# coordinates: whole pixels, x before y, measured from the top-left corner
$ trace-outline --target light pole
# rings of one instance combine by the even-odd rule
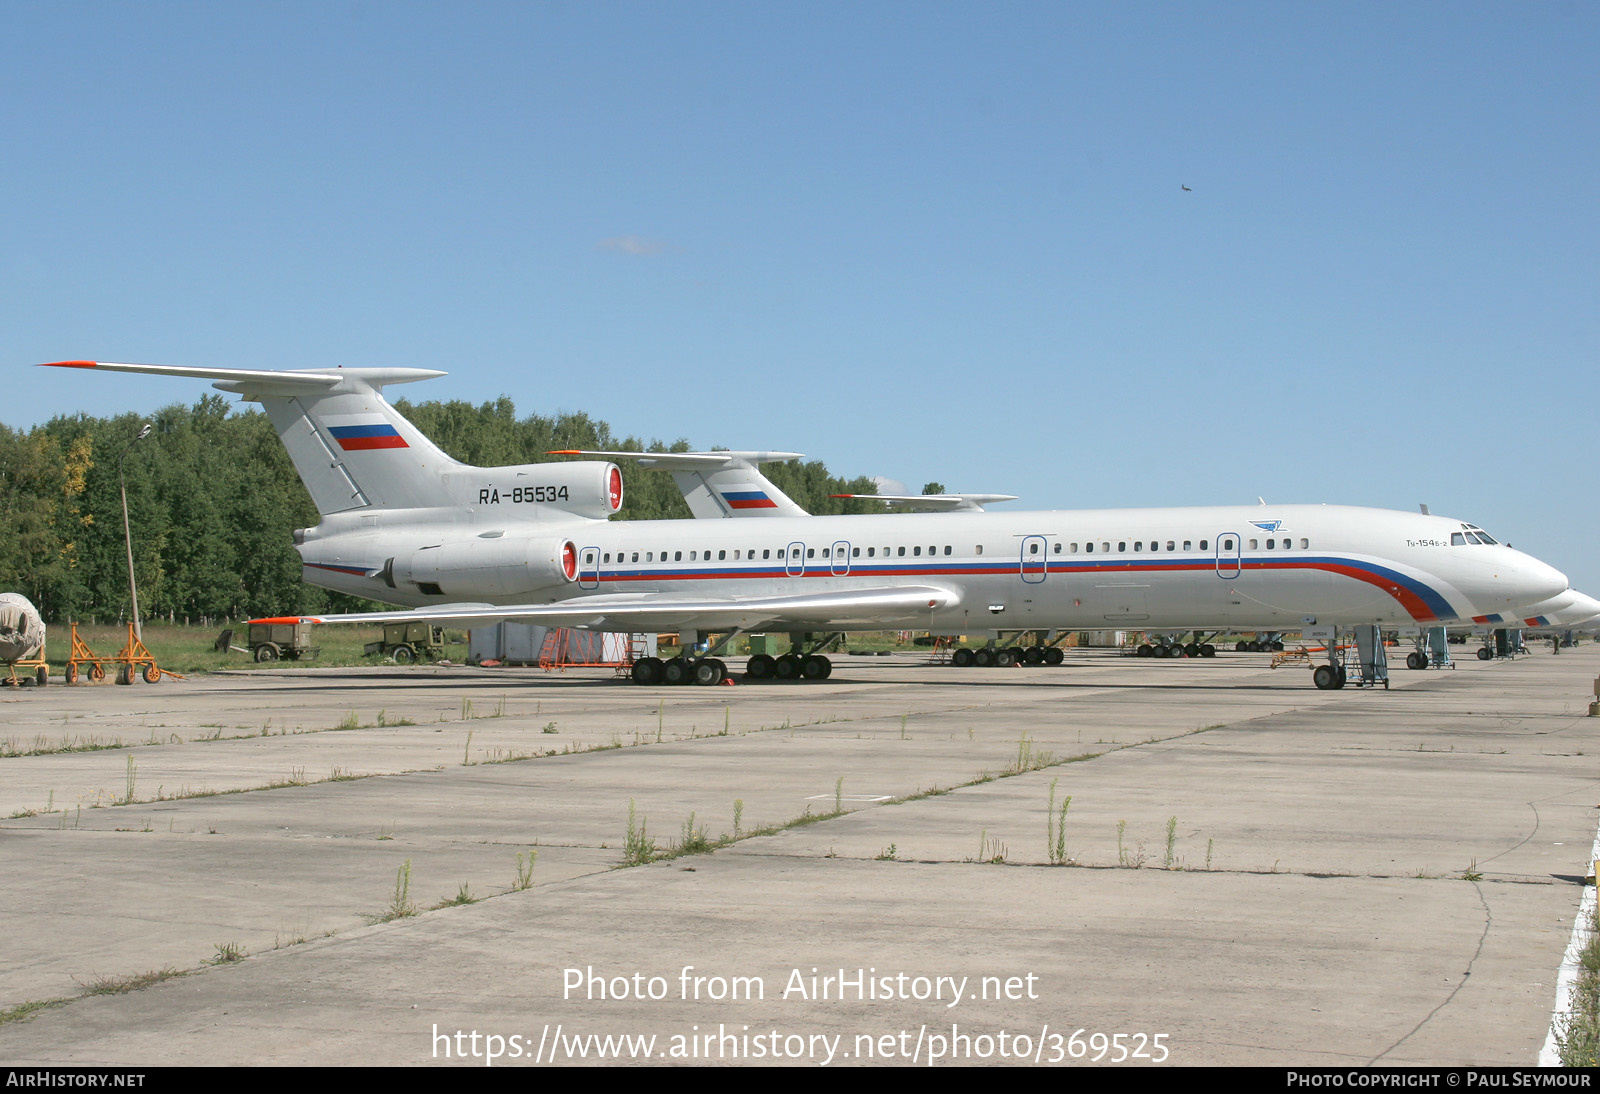
[[[138,607],[129,521],[125,484],[123,472],[123,460],[134,445],[148,436],[152,429],[152,423],[145,423],[137,435],[124,448],[118,458],[118,473],[123,515],[132,611],[132,621],[136,637],[142,644],[142,632]]]

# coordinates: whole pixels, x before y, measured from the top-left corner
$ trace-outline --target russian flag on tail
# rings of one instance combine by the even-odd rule
[[[339,425],[329,425],[329,431],[344,451],[351,451],[376,449],[409,448],[408,444],[393,425],[380,421],[370,423]]]

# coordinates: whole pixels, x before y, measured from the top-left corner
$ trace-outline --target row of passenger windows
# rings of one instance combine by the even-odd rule
[[[953,548],[949,545],[915,546],[894,548],[850,547],[850,558],[927,557],[952,556]],[[713,551],[651,551],[617,552],[615,563],[713,561]],[[834,559],[833,547],[807,548],[788,546],[775,549],[760,549],[760,560],[800,560],[804,550],[804,559]],[[1150,541],[1132,540],[1132,553],[1193,552],[1196,541],[1182,540]],[[1056,542],[1051,547],[1051,554],[1113,553],[1112,541]],[[720,549],[715,552],[715,561],[752,561],[758,558],[757,549]],[[1295,541],[1288,537],[1280,539],[1273,537],[1264,540],[1264,550],[1295,550]],[[1042,554],[1043,537],[1029,537],[1025,553],[1032,555]],[[1225,536],[1219,543],[1219,549],[1225,552],[1237,551],[1239,541]],[[1129,553],[1129,540],[1115,542],[1115,553]],[[1247,541],[1247,550],[1263,550],[1262,541],[1253,538]],[[1198,551],[1210,551],[1210,540],[1198,540]],[[1298,549],[1309,550],[1308,538],[1298,540]],[[614,556],[608,551],[603,557],[604,564],[611,564]],[[984,555],[983,545],[976,545],[974,555]],[[837,557],[844,557],[844,549],[841,545]],[[591,553],[584,561],[593,564]]]
[[[670,553],[666,551],[618,552],[615,557],[617,563],[632,562],[713,561],[713,551],[679,550]],[[910,547],[902,546],[897,549],[886,547],[880,549],[873,547],[852,547],[849,556],[854,558],[924,557],[924,548],[918,545]],[[759,559],[783,561],[787,558],[796,561],[802,558],[802,547],[785,547],[776,549],[761,549]],[[804,548],[804,559],[834,559],[833,547]],[[741,561],[741,549],[715,551],[715,561]],[[929,545],[926,549],[926,556],[951,555],[954,549],[950,546]],[[744,560],[757,560],[757,548],[742,552]],[[613,556],[608,551],[603,558],[604,563],[611,563]],[[838,558],[846,557],[842,546],[838,551]],[[982,555],[982,547],[978,546],[977,553]],[[586,561],[592,563],[590,556]]]

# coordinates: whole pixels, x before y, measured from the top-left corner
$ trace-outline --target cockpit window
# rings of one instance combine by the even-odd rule
[[[1467,531],[1465,535],[1469,543],[1476,545],[1481,545],[1482,541],[1475,532]]]
[[[1460,546],[1465,545],[1466,541],[1464,534],[1459,532],[1451,534],[1451,546]]]
[[[1479,528],[1476,532],[1482,543],[1491,545],[1495,545],[1499,542]]]

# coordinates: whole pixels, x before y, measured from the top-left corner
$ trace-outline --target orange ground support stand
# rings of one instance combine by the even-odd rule
[[[145,682],[156,683],[166,674],[181,679],[183,675],[167,670],[162,670],[151,653],[139,637],[132,623],[128,624],[128,640],[114,657],[104,658],[97,656],[78,634],[76,623],[71,624],[72,649],[64,676],[68,684],[75,683],[82,673],[93,683],[105,679],[107,665],[119,665],[116,680],[118,684],[132,684],[142,675]]]

